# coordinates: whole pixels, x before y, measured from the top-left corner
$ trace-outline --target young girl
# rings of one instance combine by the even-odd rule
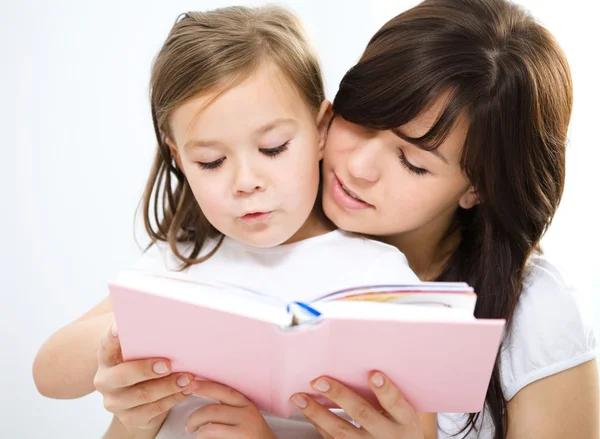
[[[574,288],[559,269],[540,254],[539,243],[560,202],[565,178],[565,146],[572,104],[571,76],[564,54],[550,33],[519,7],[503,0],[428,0],[388,21],[372,38],[358,64],[346,73],[332,107],[335,115],[329,131],[323,166],[323,206],[328,217],[340,228],[374,236],[399,248],[422,280],[466,281],[478,291],[477,318],[507,318],[505,337],[487,392],[485,410],[475,414],[439,414],[440,438],[521,439],[599,439],[598,380],[596,342],[590,323],[582,318]],[[380,413],[331,377],[317,381],[314,386],[362,424],[360,430],[337,419],[307,395],[296,395],[294,400],[327,437],[421,439],[417,418],[396,387],[379,375],[371,386],[387,413]]]
[[[290,301],[353,286],[378,283],[419,282],[396,247],[335,230],[321,213],[318,198],[321,159],[331,112],[325,97],[319,66],[296,19],[280,7],[256,8],[231,7],[204,13],[191,12],[179,17],[154,62],[151,77],[151,107],[158,148],[144,197],[144,221],[153,244],[135,268],[158,273],[178,270],[188,279],[215,279],[261,291]],[[315,429],[303,416],[285,420],[267,417],[270,427],[252,403],[231,389],[212,383],[193,383],[190,374],[170,375],[168,359],[152,359],[123,363],[119,353],[116,327],[106,334],[96,360],[96,353],[112,317],[108,298],[77,321],[57,332],[39,352],[34,369],[36,383],[43,394],[53,397],[79,397],[97,388],[104,396],[105,407],[119,419],[113,429],[126,428],[129,435],[137,427],[149,429],[134,434],[163,438],[187,437],[203,425],[202,437],[319,437]],[[192,398],[180,404],[190,392],[222,402],[210,405],[205,398]]]

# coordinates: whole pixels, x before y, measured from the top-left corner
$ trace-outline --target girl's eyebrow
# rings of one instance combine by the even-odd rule
[[[254,130],[254,134],[258,135],[262,135],[279,127],[283,125],[297,125],[296,120],[289,118],[278,118],[261,126]],[[223,145],[223,143],[219,141],[215,140],[197,139],[189,139],[184,145],[184,149],[191,148],[196,148],[216,146]]]
[[[282,125],[290,124],[293,125],[297,125],[296,119],[288,118],[278,118],[262,126],[255,130],[255,133],[260,134],[264,134]]]
[[[189,140],[185,143],[183,148],[186,149],[190,148],[191,149],[195,148],[208,147],[214,146],[223,145],[222,142],[221,142],[214,140],[208,140],[192,139],[190,140]]]

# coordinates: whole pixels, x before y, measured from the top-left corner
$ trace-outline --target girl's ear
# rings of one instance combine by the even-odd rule
[[[333,115],[331,102],[324,100],[321,104],[319,110],[316,121],[318,132],[318,142],[319,158],[322,159],[326,142],[328,128]]]
[[[459,206],[465,209],[469,209],[479,204],[480,204],[480,200],[479,195],[476,189],[471,185],[467,190],[459,199]]]
[[[170,151],[174,158],[180,171],[184,174],[184,170],[181,161],[181,159],[177,146],[173,140],[167,137],[165,140],[167,144],[169,147]]]

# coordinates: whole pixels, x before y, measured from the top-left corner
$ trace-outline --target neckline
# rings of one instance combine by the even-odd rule
[[[259,253],[288,252],[303,247],[309,246],[318,241],[327,241],[341,235],[342,231],[338,229],[318,235],[299,241],[287,244],[283,244],[272,247],[257,247],[242,243],[226,236],[223,239],[222,247],[236,248],[237,249]]]

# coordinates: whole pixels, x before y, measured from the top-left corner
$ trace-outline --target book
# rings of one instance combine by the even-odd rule
[[[124,359],[169,358],[174,372],[190,372],[198,378],[221,383],[236,389],[256,404],[259,409],[280,417],[288,417],[298,410],[288,399],[296,392],[306,393],[333,409],[335,405],[312,390],[309,382],[321,376],[329,376],[342,382],[374,405],[379,405],[368,385],[368,373],[373,370],[381,370],[393,381],[417,411],[468,413],[481,411],[502,336],[505,321],[501,319],[476,319],[473,314],[477,296],[467,284],[429,282],[411,285],[389,285],[359,286],[299,302],[286,303],[274,297],[225,283],[190,281],[176,274],[165,276],[127,269],[108,285]]]

